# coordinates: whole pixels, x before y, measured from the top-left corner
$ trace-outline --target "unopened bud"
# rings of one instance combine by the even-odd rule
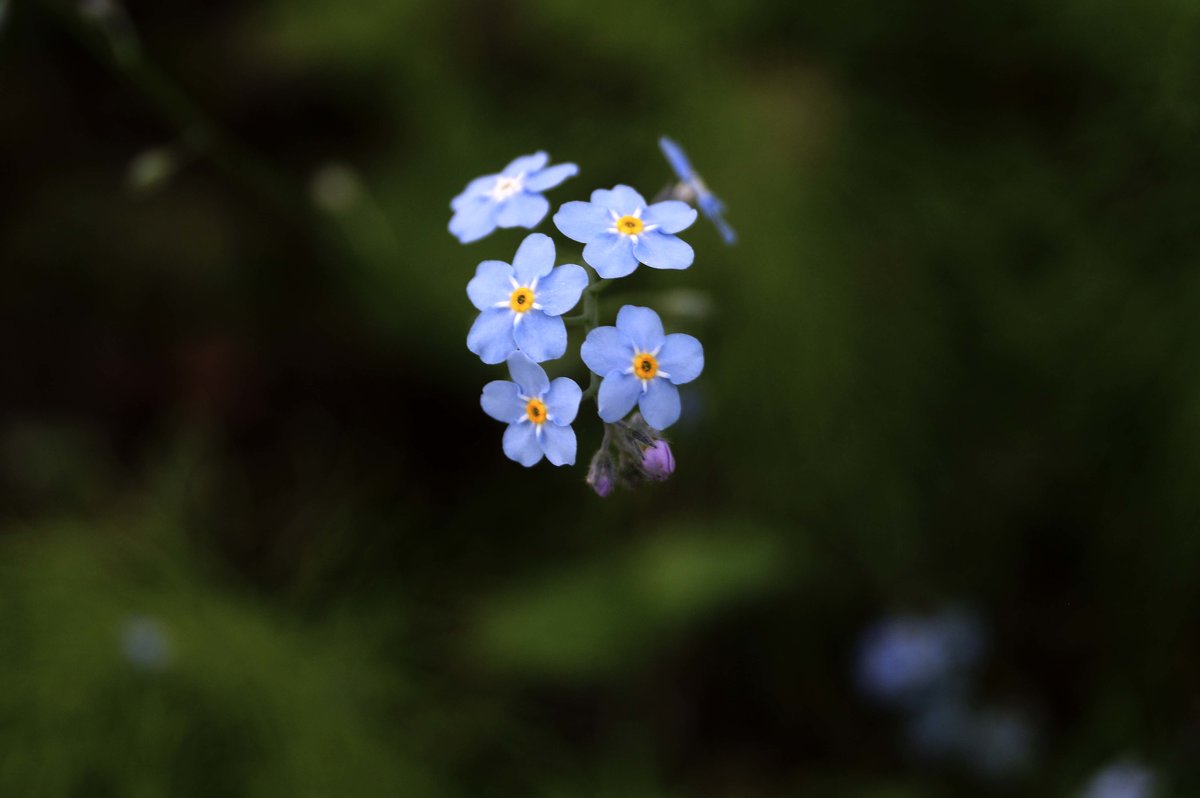
[[[616,478],[614,465],[606,450],[602,449],[592,458],[586,480],[598,496],[605,498],[612,493],[616,485]]]
[[[642,466],[644,472],[651,479],[658,481],[666,480],[675,470],[675,460],[671,449],[666,440],[660,439],[651,446],[645,449],[643,453]]]

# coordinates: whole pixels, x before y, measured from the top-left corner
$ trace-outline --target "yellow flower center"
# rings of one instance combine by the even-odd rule
[[[532,309],[535,299],[535,293],[529,288],[525,287],[521,287],[514,290],[510,296],[510,306],[513,311],[519,313],[524,313]]]
[[[633,372],[635,377],[642,380],[649,380],[654,378],[657,374],[659,369],[657,359],[649,353],[638,353],[633,359]]]
[[[616,222],[616,228],[619,233],[631,236],[641,234],[644,229],[644,224],[642,220],[634,216],[626,215],[619,218]]]
[[[546,418],[546,406],[541,400],[534,398],[529,400],[526,406],[526,415],[532,423],[539,425],[545,422]]]

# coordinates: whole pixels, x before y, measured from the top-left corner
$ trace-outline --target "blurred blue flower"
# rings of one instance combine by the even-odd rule
[[[637,405],[647,423],[656,429],[662,430],[674,423],[680,416],[679,390],[674,386],[695,380],[705,367],[703,349],[697,338],[684,334],[665,335],[659,315],[649,308],[626,305],[618,313],[615,326],[598,327],[589,333],[581,349],[581,356],[588,368],[603,378],[598,394],[599,415],[605,421],[611,423],[621,419]]]
[[[507,457],[527,467],[533,466],[545,456],[555,466],[574,465],[577,443],[571,424],[575,418],[582,395],[580,387],[567,377],[550,381],[543,369],[520,352],[511,355],[507,361],[512,381],[499,380],[488,383],[481,393],[481,407],[490,417],[509,424],[503,436],[503,450]]]
[[[1121,761],[1108,766],[1096,774],[1086,787],[1081,798],[1151,798],[1156,792],[1156,777],[1152,771],[1136,762],[1130,761]]]
[[[548,155],[540,151],[534,154],[518,157],[497,174],[484,176],[471,181],[463,192],[452,200],[451,207],[455,212],[449,224],[449,231],[463,243],[469,243],[487,236],[497,227],[506,228],[518,227],[533,228],[545,217],[551,206],[541,193],[558,185],[564,180],[578,173],[578,166],[568,163],[547,167]]]
[[[132,616],[126,620],[122,627],[120,637],[120,646],[123,657],[134,667],[144,670],[160,670],[169,664],[171,658],[170,643],[166,632],[161,623],[154,619],[142,616]]]
[[[960,691],[956,690],[935,698],[928,703],[917,708],[907,720],[905,738],[910,748],[919,756],[932,759],[944,759],[960,753],[972,727],[972,716]]]
[[[967,762],[983,776],[998,779],[1008,778],[1018,775],[1029,768],[1033,761],[1036,736],[1033,725],[1025,715],[1014,710],[1004,709],[992,709],[977,713],[972,719],[964,741],[964,752]]]
[[[983,633],[976,619],[963,611],[950,609],[931,616],[900,615],[885,619],[869,628],[860,639],[856,669],[859,687],[867,695],[885,703],[910,707],[929,701],[941,691],[960,687],[963,675],[982,655]]]
[[[703,213],[714,225],[726,243],[731,245],[737,242],[737,235],[723,218],[724,205],[708,188],[691,164],[690,160],[679,145],[668,137],[662,136],[659,142],[661,150],[680,181],[673,194],[684,201],[695,201]]]
[[[554,223],[567,237],[584,244],[583,257],[603,278],[610,279],[627,276],[637,268],[639,262],[658,269],[687,269],[695,259],[692,247],[674,235],[692,225],[697,215],[695,210],[683,202],[673,200],[648,205],[640,194],[629,186],[618,185],[610,190],[599,189],[592,193],[590,202],[576,201],[565,203],[554,216]]]
[[[552,239],[543,234],[535,233],[526,237],[517,250],[512,264],[491,260],[480,263],[473,279],[468,282],[467,294],[474,306],[481,311],[468,333],[467,348],[489,364],[501,363],[518,349],[537,362],[561,357],[566,351],[567,333],[561,315],[576,305],[588,283],[587,273],[579,265],[567,264],[554,269],[555,249]]]

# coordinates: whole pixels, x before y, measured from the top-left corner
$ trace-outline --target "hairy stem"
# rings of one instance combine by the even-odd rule
[[[585,336],[599,325],[599,294],[612,281],[603,279],[596,279],[592,270],[588,269],[589,285],[583,295],[583,308],[579,318],[583,325]],[[582,400],[595,397],[599,389],[600,377],[593,372],[589,372],[589,383],[582,396]]]

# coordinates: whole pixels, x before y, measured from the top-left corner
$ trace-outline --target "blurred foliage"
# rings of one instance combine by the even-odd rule
[[[0,11],[2,326],[0,436],[0,795],[148,795],[917,796],[1073,794],[1106,761],[1129,752],[1164,773],[1172,795],[1200,793],[1198,512],[1194,486],[1200,477],[1200,233],[1195,220],[1200,191],[1200,5],[1193,0],[837,3],[713,0],[682,4],[564,0],[180,2],[83,3],[31,0]],[[671,482],[599,502],[582,483],[583,468],[521,470],[502,457],[499,427],[477,410],[486,371],[462,346],[472,313],[462,291],[477,261],[511,255],[520,230],[460,248],[446,232],[449,199],[470,179],[540,147],[583,171],[550,195],[556,204],[623,181],[652,196],[670,177],[654,143],[663,132],[680,140],[727,206],[742,243],[728,250],[704,223],[687,232],[698,261],[686,274],[641,273],[604,296],[607,315],[625,300],[659,305],[668,325],[704,340],[708,364],[672,437],[679,467]],[[986,699],[1034,708],[1041,724],[1039,759],[1026,777],[994,782],[910,758],[894,721],[856,696],[849,662],[859,630],[890,608],[931,608],[949,600],[970,603],[992,628]],[[122,655],[123,628],[151,618],[170,655],[151,668]],[[600,437],[585,411],[578,426],[582,462]],[[582,377],[571,357],[551,370]],[[580,251],[560,240],[560,262]]]

